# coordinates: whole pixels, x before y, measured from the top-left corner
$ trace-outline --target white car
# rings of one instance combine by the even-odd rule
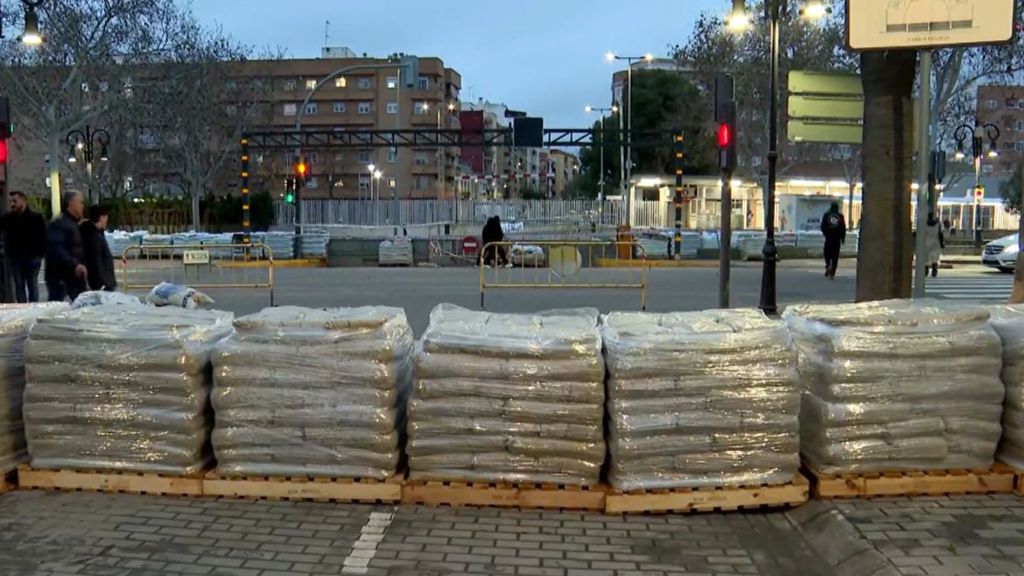
[[[989,267],[996,268],[1005,273],[1010,273],[1014,271],[1016,266],[1019,249],[1019,243],[1018,234],[1007,236],[989,243],[985,246],[982,258],[982,264]]]

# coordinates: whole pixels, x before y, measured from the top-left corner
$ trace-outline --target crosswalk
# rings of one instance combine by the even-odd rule
[[[1013,276],[1008,274],[988,273],[965,275],[948,274],[942,275],[940,271],[940,276],[936,278],[928,278],[926,285],[926,293],[930,297],[952,300],[980,302],[1006,302],[1012,293],[1013,283]]]

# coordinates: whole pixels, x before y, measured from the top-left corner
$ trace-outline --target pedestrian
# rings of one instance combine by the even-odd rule
[[[845,244],[847,229],[844,215],[840,211],[838,202],[833,202],[828,212],[822,217],[821,230],[824,236],[824,255],[826,266],[826,277],[835,278],[842,245]]]
[[[10,212],[0,218],[0,230],[3,236],[4,246],[4,254],[8,270],[14,284],[15,300],[19,303],[34,303],[39,301],[38,276],[46,249],[46,223],[43,215],[32,210],[28,206],[26,194],[13,190],[10,194]]]
[[[482,241],[484,248],[482,255],[482,264],[485,266],[496,265],[501,265],[506,259],[504,247],[500,245],[490,246],[492,244],[499,243],[504,240],[504,236],[499,217],[495,216],[489,218],[482,231]]]
[[[88,219],[82,223],[80,229],[86,266],[88,274],[88,285],[90,290],[113,292],[117,286],[112,255],[105,237],[109,216],[109,210],[101,206],[92,206],[89,210]]]
[[[69,298],[72,302],[82,292],[86,290],[88,274],[86,266],[82,238],[79,224],[83,216],[84,208],[84,199],[80,192],[69,192],[62,197],[62,211],[60,217],[51,222],[47,230],[47,242],[45,280],[50,301],[59,302]]]
[[[926,231],[926,243],[927,253],[926,270],[930,267],[932,277],[937,277],[938,267],[940,263],[942,252],[945,246],[945,239],[942,228],[939,222],[933,214],[929,214]]]

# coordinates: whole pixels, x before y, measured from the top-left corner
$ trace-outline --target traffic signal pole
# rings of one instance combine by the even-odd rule
[[[734,81],[731,76],[723,75],[716,80],[715,93],[716,119],[718,123],[717,143],[719,150],[719,165],[722,175],[722,184],[720,217],[719,292],[719,308],[730,308],[731,284],[731,272],[732,198],[731,181],[737,165],[737,115],[734,97]]]

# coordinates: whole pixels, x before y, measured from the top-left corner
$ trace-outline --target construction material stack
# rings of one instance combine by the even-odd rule
[[[992,315],[992,325],[1002,340],[1003,348],[1003,363],[1002,378],[1006,391],[1002,423],[1003,427],[1003,435],[998,454],[998,459],[1020,470],[1024,470],[1024,305],[996,306],[990,309]]]
[[[411,383],[413,333],[402,309],[381,307],[317,309],[282,306],[234,320],[235,334],[217,348],[212,401],[217,420],[212,440],[220,474],[232,475],[306,476],[387,479],[396,473],[401,452],[405,408]]]
[[[1000,376],[1002,365],[1001,340],[990,325],[988,310],[933,301],[896,301],[863,304],[790,307],[784,315],[798,346],[804,392],[801,415],[802,455],[812,470],[830,475],[961,469],[986,469],[991,467],[999,440],[1004,389]]]
[[[791,483],[799,468],[799,419],[800,393],[796,359],[785,325],[754,310],[717,310],[673,314],[613,313],[603,317],[601,328],[608,374],[608,402],[610,459],[609,481],[613,488],[624,491]]]
[[[39,319],[33,328],[25,350],[27,375],[24,410],[28,446],[33,468],[131,471],[186,475],[203,470],[210,462],[209,433],[213,423],[208,403],[211,380],[211,354],[215,344],[231,332],[231,313],[150,307],[139,304],[86,307]]]
[[[597,310],[583,309],[523,315],[477,312],[443,304],[434,310],[416,358],[416,380],[409,408],[409,454],[411,479],[478,482],[551,483],[584,486],[597,484],[605,457],[604,424],[604,368]]]

